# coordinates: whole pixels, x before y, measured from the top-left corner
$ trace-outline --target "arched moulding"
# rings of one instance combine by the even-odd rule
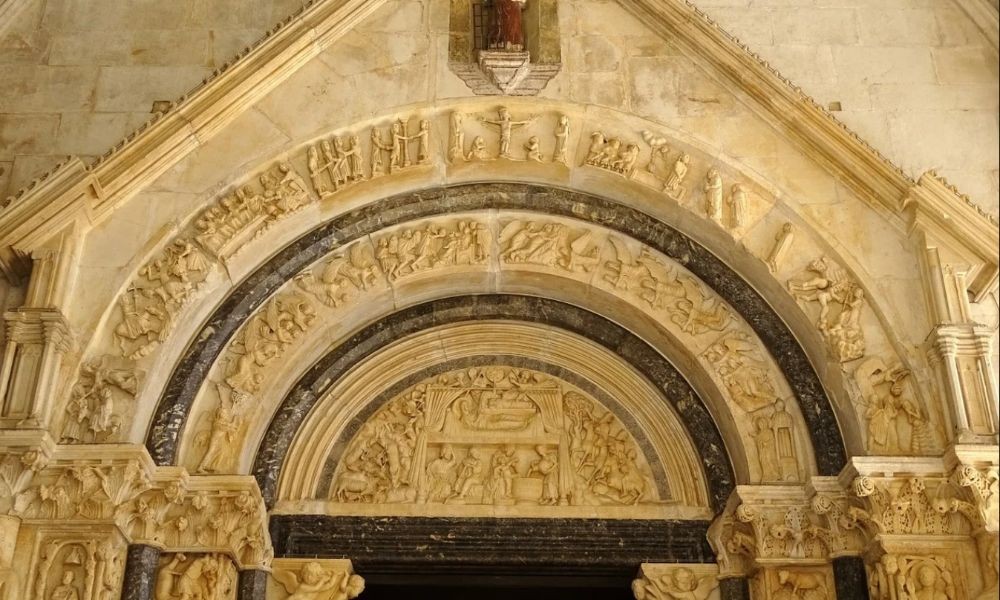
[[[228,246],[243,251],[215,259],[218,243],[194,239],[205,234],[204,215],[237,197],[235,187],[218,198],[206,198],[207,204],[161,243],[150,243],[137,263],[140,270],[171,254],[170,247],[178,239],[192,240],[208,266],[207,282],[189,294],[181,293],[167,331],[148,331],[150,315],[124,319],[127,289],[149,287],[151,297],[161,294],[154,282],[122,282],[119,296],[108,307],[83,362],[97,364],[104,360],[140,376],[136,392],[115,392],[116,413],[135,412],[132,430],[111,432],[106,439],[140,439],[145,432],[149,408],[165,386],[167,374],[215,308],[224,302],[238,281],[251,277],[265,256],[321,224],[395,194],[485,180],[535,183],[565,189],[586,189],[680,229],[749,280],[795,332],[832,397],[845,399],[836,406],[843,423],[864,420],[865,408],[849,406],[848,398],[860,398],[851,363],[843,368],[817,327],[814,308],[798,306],[785,287],[785,280],[806,269],[810,260],[825,256],[842,265],[866,292],[866,307],[861,317],[866,327],[868,354],[883,357],[888,364],[907,363],[908,358],[872,293],[873,283],[863,278],[864,269],[843,244],[833,247],[817,230],[812,217],[798,213],[781,199],[788,194],[768,183],[766,176],[715,150],[695,135],[622,113],[591,107],[510,99],[511,119],[529,122],[514,130],[509,158],[499,159],[499,115],[494,101],[465,101],[442,107],[411,107],[324,135],[263,164],[241,187],[250,184],[250,196],[268,198],[264,218],[242,219],[257,224],[241,229]],[[310,147],[322,157],[322,142],[340,138],[344,155],[352,153],[357,135],[362,157],[362,178],[345,176],[334,192],[328,171],[317,185],[310,169]],[[375,130],[386,148],[396,120],[406,121],[410,164],[389,171],[392,149],[372,153]],[[451,130],[454,113],[464,114],[461,145],[466,159],[447,162],[456,139]],[[121,351],[114,332],[124,328],[131,346],[153,341],[147,355],[134,358],[135,350]],[[852,452],[865,452],[865,425],[846,437]],[[794,234],[779,253],[781,231],[791,222]],[[67,404],[92,390],[85,386],[68,390]],[[372,178],[374,153],[381,156],[384,175]],[[431,130],[422,155],[420,127],[425,120]],[[484,139],[485,154],[471,156],[476,136]],[[700,272],[711,287],[725,287],[725,281]],[[722,218],[714,218],[709,206],[717,205],[721,189]],[[677,177],[677,161],[687,154],[686,173]],[[640,148],[635,161],[622,152],[631,146]],[[735,227],[737,207],[742,203],[748,209]],[[592,133],[601,132],[602,145],[598,148]],[[777,279],[767,270],[766,259],[775,267]],[[537,151],[531,149],[531,137],[538,138]],[[547,196],[535,192],[541,206]],[[565,161],[559,157],[560,143],[565,150]]]
[[[483,500],[481,491],[452,481],[435,486],[425,482],[430,460],[441,457],[442,445],[450,445],[456,458],[469,459],[468,450],[474,446],[484,461],[475,467],[485,468],[492,452],[509,443],[517,447],[517,482],[527,487],[517,504],[537,505],[539,516],[561,514],[621,516],[621,507],[639,505],[644,514],[661,518],[708,518],[707,489],[699,457],[689,436],[659,391],[620,358],[584,338],[545,324],[498,320],[457,323],[428,329],[409,336],[368,357],[327,388],[301,426],[283,464],[275,511],[344,514],[405,514],[416,501],[439,513],[483,515],[508,502]],[[369,482],[352,470],[359,451],[376,444],[368,438],[379,429],[375,422],[388,422],[419,395],[423,440],[413,439],[413,454],[394,468],[394,485],[404,478],[409,482],[381,495],[356,484]],[[569,501],[573,487],[570,465],[580,467],[588,456],[573,428],[594,428],[599,420],[629,469],[629,475],[600,486],[595,493]],[[525,482],[543,444],[553,467],[567,469],[545,482],[549,495],[535,488],[544,481]],[[458,464],[438,464],[435,468],[456,477]],[[566,407],[573,404],[587,408],[586,422]],[[495,396],[496,389],[523,389],[523,395]],[[516,388],[503,378],[517,376]]]
[[[181,463],[198,472],[246,472],[251,455],[271,414],[288,393],[288,385],[340,341],[379,317],[424,300],[485,292],[513,293],[558,299],[614,318],[652,345],[682,371],[708,405],[736,460],[743,481],[799,481],[815,472],[807,428],[788,383],[762,343],[735,310],[676,261],[618,233],[574,220],[520,211],[467,212],[406,222],[349,243],[295,276],[243,322],[208,375],[187,421]],[[245,447],[243,456],[219,451]],[[760,456],[747,464],[745,456]]]

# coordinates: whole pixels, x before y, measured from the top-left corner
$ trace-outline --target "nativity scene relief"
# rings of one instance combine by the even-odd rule
[[[446,373],[424,381],[391,400],[364,423],[341,457],[333,480],[332,499],[344,503],[396,504],[400,503],[439,504],[574,506],[657,504],[666,500],[658,490],[649,465],[634,438],[613,413],[565,383],[536,371],[491,365]]]

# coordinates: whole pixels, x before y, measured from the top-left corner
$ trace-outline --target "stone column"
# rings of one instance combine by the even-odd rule
[[[833,559],[833,573],[837,600],[868,600],[869,596],[868,584],[864,561],[859,557],[850,557],[844,556]]]
[[[719,583],[720,593],[721,600],[750,600],[749,581],[744,577],[729,577],[731,578],[721,579]]]
[[[128,548],[122,587],[121,600],[154,600],[156,577],[160,559],[162,552],[160,548],[144,544],[131,544]]]
[[[238,587],[237,600],[265,600],[267,595],[267,588],[268,572],[261,570],[242,570],[239,575],[239,582]]]

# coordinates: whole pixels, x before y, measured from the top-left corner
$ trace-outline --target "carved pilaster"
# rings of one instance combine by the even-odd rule
[[[315,586],[315,582],[324,581],[328,584],[323,590],[337,591],[339,595],[330,596],[347,600],[355,598],[363,592],[365,584],[364,579],[353,572],[353,567],[350,560],[340,559],[300,559],[285,558],[273,560],[271,578],[268,583],[268,597],[280,600],[294,596],[298,598],[300,593],[304,595]]]
[[[910,218],[911,236],[920,247],[920,262],[931,327],[926,343],[931,363],[936,367],[939,386],[950,412],[951,432],[961,442],[995,443],[998,430],[997,399],[997,380],[991,360],[989,332],[972,320],[969,301],[979,301],[997,287],[998,263],[997,258],[998,236],[996,224],[983,217],[968,200],[933,173],[926,173],[911,190],[904,203]]]
[[[50,422],[53,398],[57,397],[59,378],[63,358],[72,346],[72,337],[67,321],[57,310],[40,308],[22,308],[3,314],[7,333],[0,379],[1,423],[8,427],[41,428]]]
[[[22,524],[27,531],[19,539],[19,565],[27,579],[22,583],[24,595],[19,597],[49,599],[75,598],[81,600],[106,600],[120,597],[126,557],[126,542],[113,525],[86,523],[48,523]]]

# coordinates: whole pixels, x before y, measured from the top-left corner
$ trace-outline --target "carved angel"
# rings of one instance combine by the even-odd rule
[[[680,567],[668,574],[664,574],[654,578],[637,579],[633,583],[633,591],[637,600],[667,600],[668,598],[676,600],[706,600],[711,593],[717,586],[717,582],[714,577],[708,576],[697,577],[689,568]]]
[[[364,589],[364,580],[358,575],[324,568],[319,562],[309,562],[302,568],[300,573],[301,577],[292,571],[277,569],[273,572],[273,576],[286,590],[290,594],[286,600],[349,600],[357,597]]]

